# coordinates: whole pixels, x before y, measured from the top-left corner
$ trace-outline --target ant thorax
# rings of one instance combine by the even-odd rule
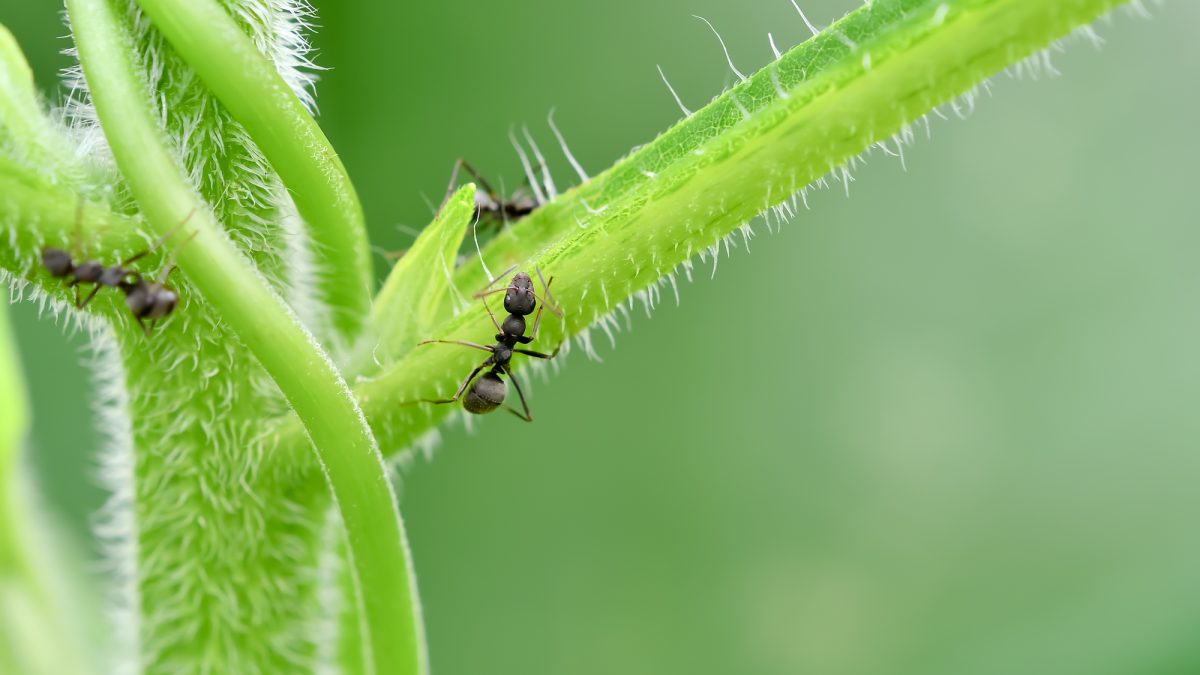
[[[526,328],[526,322],[524,316],[516,314],[511,314],[505,318],[501,325],[501,333],[506,336],[524,335]]]

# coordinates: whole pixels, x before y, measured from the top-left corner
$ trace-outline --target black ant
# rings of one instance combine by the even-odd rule
[[[480,173],[462,158],[455,161],[447,189],[440,208],[444,206],[453,194],[457,185],[460,170],[465,171],[477,182],[482,189],[475,192],[474,217],[476,226],[482,226],[485,230],[489,227],[498,230],[502,227],[528,215],[541,206],[537,199],[523,188],[517,190],[508,199],[502,198],[499,194]],[[390,260],[398,259],[406,253],[407,249],[380,252],[384,258]]]
[[[126,267],[157,249],[176,230],[187,222],[186,218],[181,224],[162,237],[150,247],[110,267],[105,267],[100,261],[88,260],[75,264],[70,254],[61,248],[45,247],[42,251],[42,264],[54,278],[69,279],[68,285],[75,289],[76,309],[83,309],[93,300],[101,289],[107,287],[119,289],[125,294],[125,304],[148,337],[158,321],[173,312],[178,302],[178,293],[166,285],[166,281],[176,267],[172,259],[161,281],[155,280],[149,281],[139,272]],[[84,299],[80,300],[78,288],[79,284],[93,284],[92,290]],[[149,326],[143,322],[147,319],[151,320]],[[187,240],[194,237],[194,232]]]
[[[533,419],[519,382],[509,364],[513,354],[518,353],[541,359],[553,359],[558,350],[548,354],[521,348],[516,345],[531,343],[537,336],[542,310],[550,306],[551,312],[561,316],[559,311],[547,303],[552,276],[547,282],[537,270],[543,286],[543,298],[535,293],[530,275],[524,272],[517,272],[507,287],[484,291],[474,296],[482,300],[497,331],[495,345],[487,346],[471,342],[454,340],[428,340],[418,344],[422,345],[435,343],[455,344],[490,352],[490,356],[467,376],[451,398],[418,401],[437,404],[453,403],[462,398],[464,408],[470,413],[483,414],[491,412],[505,402],[506,386],[500,375],[507,375],[513,382],[523,407],[523,413],[509,406],[504,406],[513,414],[529,422]],[[505,292],[504,308],[510,314],[500,323],[487,303],[486,296],[499,292]],[[530,336],[525,335],[526,317],[533,312],[537,311]],[[480,372],[490,367],[489,371],[477,379]],[[536,306],[539,299],[542,307]]]
[[[499,227],[525,217],[541,206],[532,194],[523,189],[519,189],[506,199],[497,192],[480,173],[461,158],[455,161],[446,195],[447,200],[457,185],[459,170],[465,171],[483,188],[475,193],[475,216],[478,222],[486,226]]]

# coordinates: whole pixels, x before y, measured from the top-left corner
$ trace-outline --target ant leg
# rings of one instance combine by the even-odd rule
[[[554,352],[547,354],[540,352],[518,348],[512,350],[516,353],[520,353],[531,357],[548,360],[554,358],[557,354],[559,350],[555,348]]]
[[[515,415],[528,422],[532,422],[533,418],[518,380],[514,372],[508,366],[503,369],[512,382],[517,392],[525,414],[519,412],[510,406],[505,406],[506,409]]]
[[[420,342],[417,346],[420,346],[428,344],[455,344],[481,350],[490,352],[494,352],[494,348],[467,341],[434,339]]]
[[[457,160],[454,173],[456,178],[459,167],[465,170],[488,194],[494,201],[499,201],[498,193],[495,190],[481,174],[468,163],[461,158]]]
[[[75,287],[76,291],[76,305],[77,309],[82,309],[88,305],[93,299],[101,288],[100,284],[96,284],[86,298],[80,302],[79,297],[79,292],[77,284]]]
[[[489,365],[490,358],[475,368],[464,380],[454,395],[448,399],[425,399],[417,402],[439,404],[454,403],[463,395],[472,381],[483,369]]]

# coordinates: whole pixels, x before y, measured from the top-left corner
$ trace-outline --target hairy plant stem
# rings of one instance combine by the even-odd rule
[[[365,624],[364,629],[369,655],[366,660],[376,673],[419,673],[425,670],[424,640],[404,531],[383,461],[359,409],[330,360],[232,246],[167,149],[143,85],[131,65],[131,50],[112,5],[106,0],[68,0],[68,9],[85,75],[99,118],[118,164],[148,222],[161,234],[179,243],[186,239],[176,226],[184,221],[196,236],[185,246],[178,247],[178,261],[188,280],[268,372],[302,422],[328,480],[345,527]]]
[[[233,116],[243,124],[289,190],[314,242],[315,270],[323,303],[334,312],[334,322],[344,343],[348,345],[356,338],[371,304],[373,282],[372,261],[358,198],[338,157],[319,127],[267,58],[215,0],[137,0],[144,11]]]
[[[991,75],[1121,4],[1118,0],[874,0],[793,49],[598,176],[559,196],[491,241],[481,252],[491,269],[538,267],[555,277],[554,295],[567,314],[562,322],[545,323],[540,343],[546,348],[587,329],[637,295],[651,306],[662,291],[655,285],[687,263],[699,252],[715,267],[721,241],[757,215],[786,202],[792,203],[796,192],[832,171],[846,182],[850,174],[836,174],[843,163],[893,135],[936,107],[968,92]],[[415,407],[402,403],[445,396],[479,359],[470,350],[426,348],[409,354],[358,384],[354,390],[386,454],[407,447],[449,413],[448,406]],[[477,341],[493,331],[481,307],[446,318],[429,336]],[[452,285],[469,293],[487,283],[481,265],[469,264],[457,269]],[[295,419],[281,424],[282,448],[300,431]]]
[[[143,339],[113,295],[100,296],[87,312],[112,322],[131,411],[137,463],[134,515],[149,522],[162,495],[176,497],[183,482],[185,506],[141,534],[138,585],[144,629],[180,652],[228,649],[228,655],[150,652],[144,667],[164,672],[241,661],[266,672],[288,670],[312,659],[275,656],[296,647],[304,610],[275,616],[290,598],[311,611],[315,586],[288,563],[311,564],[328,480],[347,530],[365,651],[363,671],[410,674],[426,670],[423,635],[404,537],[379,453],[362,413],[387,454],[397,453],[447,415],[452,407],[412,406],[411,401],[446,396],[482,357],[466,349],[412,346],[425,337],[483,340],[494,330],[479,304],[462,301],[486,282],[478,264],[449,269],[471,198],[457,194],[388,282],[350,365],[357,405],[335,367],[229,241],[166,145],[144,81],[129,60],[135,49],[112,0],[68,0],[83,63],[104,130],[141,215],[118,215],[111,204],[86,202],[76,223],[77,194],[96,190],[56,180],[46,169],[63,148],[43,120],[0,120],[6,158],[0,160],[0,235],[14,246],[0,249],[0,263],[15,288],[29,281],[60,302],[70,298],[35,262],[40,245],[69,245],[77,234],[115,258],[146,247],[143,225],[177,243],[195,229],[197,239],[178,249],[184,305],[151,342]],[[754,216],[782,204],[790,216],[797,191],[832,171],[845,182],[844,163],[991,76],[1120,3],[1114,0],[874,0],[786,54],[601,174],[555,199],[489,242],[482,254],[493,271],[513,264],[555,276],[555,297],[566,313],[561,321],[545,318],[537,347],[547,351],[642,299],[649,309],[698,252],[715,267],[721,244]],[[155,22],[258,143],[293,193],[312,239],[334,247],[322,264],[325,269],[364,272],[359,232],[360,215],[341,166],[300,105],[213,1],[138,0]],[[322,298],[357,317],[337,319],[342,336],[355,335],[364,318],[359,277],[323,287]],[[23,76],[0,80],[0,106],[18,116],[38,115],[31,87]],[[162,392],[191,395],[191,408],[164,410]],[[427,302],[413,311],[395,301],[416,285]],[[200,619],[190,624],[173,614],[192,610],[175,597],[198,601]],[[253,353],[271,380],[239,358],[242,344]],[[208,584],[195,593],[175,592],[180,581]],[[246,599],[243,589],[272,585],[267,595]],[[14,61],[14,50],[0,37],[0,61]],[[217,581],[206,576],[210,559],[224,566]],[[197,423],[196,410],[225,411]],[[220,183],[201,191],[213,203]],[[357,663],[355,654],[343,655],[340,666]],[[291,559],[270,554],[297,548]],[[161,250],[144,262],[163,261]]]

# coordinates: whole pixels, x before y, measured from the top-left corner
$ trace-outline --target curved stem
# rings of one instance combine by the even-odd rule
[[[358,334],[370,307],[373,282],[372,262],[360,203],[344,167],[322,131],[273,66],[216,0],[137,0],[144,11],[233,116],[244,126],[289,190],[310,235],[318,269],[319,289],[346,344]]]
[[[178,264],[205,300],[220,315],[265,368],[298,416],[323,468],[345,526],[367,633],[367,661],[376,673],[414,674],[426,672],[424,636],[404,530],[383,460],[359,408],[331,361],[241,257],[188,183],[176,159],[167,150],[144,84],[132,68],[128,41],[109,0],[68,0],[67,5],[83,68],[98,115],[117,162],[150,224],[160,233],[170,233],[186,220],[186,231],[172,234],[176,243],[195,232],[194,241],[178,249]]]

